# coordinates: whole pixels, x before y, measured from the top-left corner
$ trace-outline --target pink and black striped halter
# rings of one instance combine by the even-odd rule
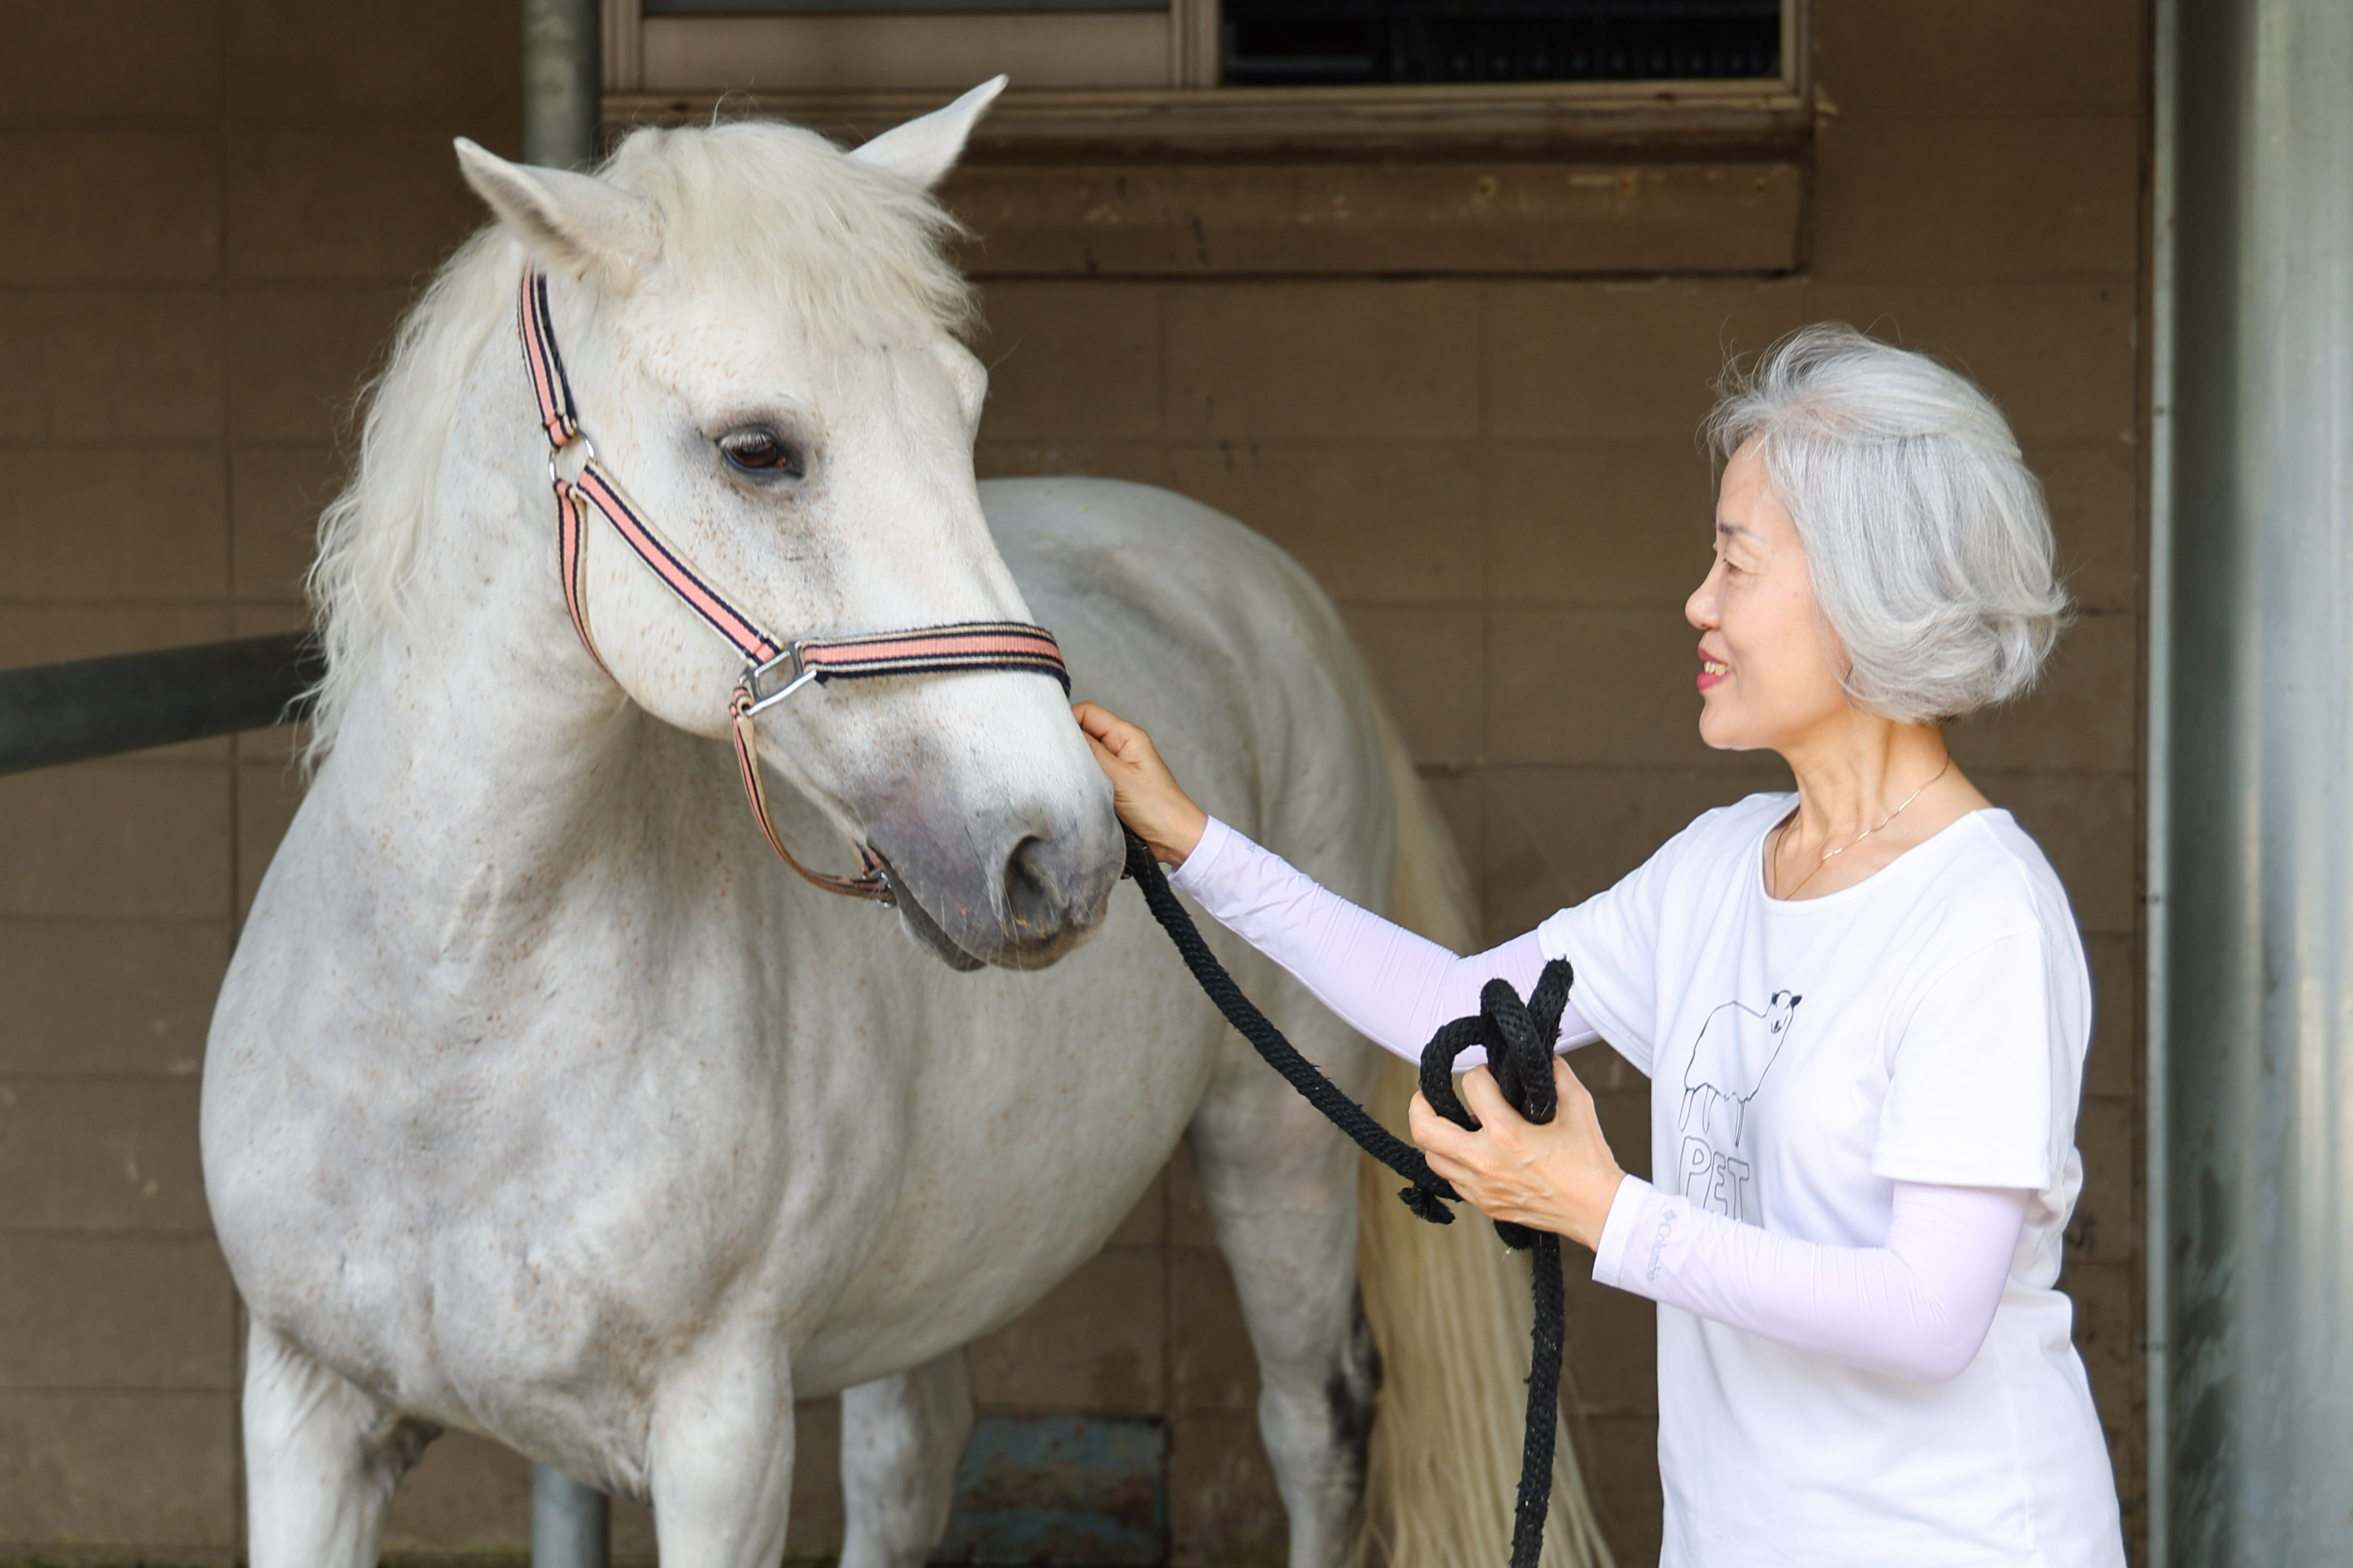
[[[585,611],[584,554],[586,510],[594,509],[656,575],[747,661],[732,698],[733,734],[741,778],[760,830],[776,854],[797,873],[821,889],[890,904],[896,900],[871,848],[859,845],[863,872],[854,877],[811,871],[792,857],[774,825],[756,756],[754,717],[812,682],[980,670],[1022,671],[1050,676],[1070,691],[1068,668],[1050,632],[1024,623],[975,622],[840,637],[786,640],[768,635],[702,577],[658,533],[598,459],[583,432],[554,331],[544,276],[527,266],[521,276],[518,330],[541,423],[550,444],[549,478],[557,498],[560,574],[573,626],[591,657],[604,668]],[[585,447],[587,458],[571,479],[560,476],[554,458],[575,441]]]

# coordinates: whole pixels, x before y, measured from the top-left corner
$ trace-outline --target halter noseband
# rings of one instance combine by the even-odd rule
[[[776,853],[800,877],[828,891],[892,905],[896,900],[871,847],[858,845],[863,873],[854,877],[811,871],[791,856],[774,825],[757,762],[754,717],[811,683],[960,671],[1012,670],[1051,676],[1070,692],[1068,669],[1051,633],[1025,623],[976,622],[841,637],[786,640],[769,636],[712,587],[665,542],[598,459],[582,428],[554,331],[544,276],[527,265],[522,273],[517,327],[541,424],[550,443],[549,479],[557,498],[560,574],[572,624],[593,660],[611,674],[596,647],[585,611],[585,510],[593,508],[666,585],[747,661],[731,699],[733,738],[742,782],[761,832]],[[576,441],[586,448],[586,459],[570,479],[560,476],[554,458]]]

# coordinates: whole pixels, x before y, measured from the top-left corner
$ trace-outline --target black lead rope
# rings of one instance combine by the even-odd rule
[[[1572,967],[1564,960],[1550,960],[1525,1003],[1506,981],[1492,978],[1481,991],[1481,1014],[1442,1025],[1423,1050],[1419,1075],[1422,1095],[1438,1112],[1465,1130],[1478,1125],[1455,1094],[1451,1068],[1463,1049],[1483,1044],[1497,1087],[1517,1113],[1532,1123],[1549,1123],[1558,1106],[1551,1063],[1573,978]],[[1558,1235],[1497,1220],[1497,1233],[1508,1248],[1531,1250],[1534,1309],[1523,1464],[1515,1510],[1511,1568],[1536,1568],[1549,1501],[1566,1319]]]
[[[1136,881],[1155,918],[1173,941],[1188,970],[1226,1019],[1292,1087],[1369,1154],[1411,1184],[1398,1194],[1409,1209],[1426,1221],[1446,1225],[1455,1217],[1444,1204],[1461,1201],[1451,1184],[1432,1172],[1419,1151],[1389,1132],[1302,1055],[1244,994],[1205,942],[1145,842],[1125,827],[1125,876]],[[1569,964],[1549,961],[1525,1003],[1503,979],[1491,980],[1481,993],[1482,1012],[1441,1026],[1422,1053],[1419,1087],[1433,1109],[1466,1130],[1479,1125],[1454,1094],[1451,1068],[1462,1050],[1483,1045],[1498,1087],[1519,1115],[1536,1124],[1551,1121],[1557,1106],[1550,1063],[1573,978]],[[1514,1250],[1532,1249],[1535,1312],[1523,1465],[1515,1507],[1511,1568],[1537,1568],[1549,1501],[1564,1328],[1564,1299],[1557,1236],[1497,1221],[1500,1238]]]

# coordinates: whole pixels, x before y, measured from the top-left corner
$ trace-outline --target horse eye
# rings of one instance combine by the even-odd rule
[[[729,463],[738,469],[751,474],[797,479],[804,477],[803,455],[771,429],[748,427],[730,431],[719,437],[718,446]]]

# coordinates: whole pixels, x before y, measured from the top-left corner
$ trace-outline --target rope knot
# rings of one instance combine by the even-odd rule
[[[1420,1088],[1431,1107],[1460,1127],[1475,1131],[1479,1124],[1455,1093],[1451,1066],[1463,1051],[1474,1046],[1485,1047],[1489,1068],[1505,1099],[1525,1120],[1539,1124],[1550,1122],[1558,1106],[1550,1064],[1573,980],[1573,968],[1564,960],[1547,962],[1531,995],[1525,1002],[1506,981],[1492,978],[1482,990],[1480,1013],[1442,1025],[1424,1048],[1420,1065]],[[1535,1245],[1535,1232],[1512,1222],[1496,1221],[1497,1233],[1508,1249],[1524,1252]]]
[[[1419,1218],[1430,1223],[1441,1225],[1451,1224],[1455,1217],[1438,1188],[1410,1185],[1399,1190],[1398,1196],[1408,1209]]]
[[[1547,962],[1531,995],[1525,1002],[1505,980],[1492,978],[1482,991],[1480,1013],[1442,1025],[1424,1048],[1420,1065],[1420,1089],[1432,1108],[1464,1130],[1476,1131],[1479,1124],[1454,1092],[1451,1066],[1463,1051],[1476,1046],[1486,1047],[1488,1066],[1507,1102],[1525,1119],[1538,1125],[1551,1121],[1558,1104],[1551,1065],[1573,979],[1573,969],[1565,960]]]

